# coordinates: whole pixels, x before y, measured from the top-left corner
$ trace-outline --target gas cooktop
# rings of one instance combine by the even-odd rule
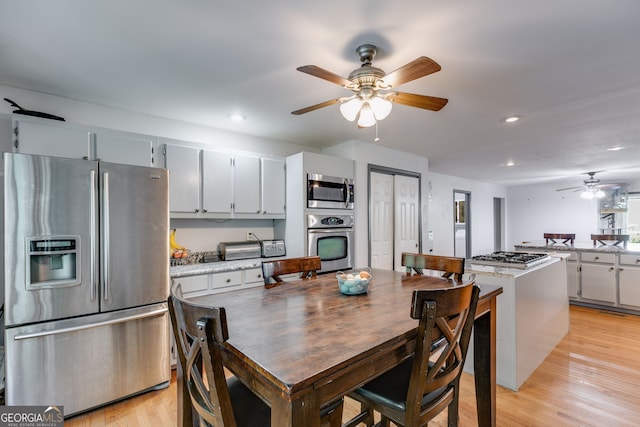
[[[489,254],[474,256],[469,262],[473,264],[525,269],[545,262],[549,259],[549,254],[543,253],[513,252],[500,251]]]

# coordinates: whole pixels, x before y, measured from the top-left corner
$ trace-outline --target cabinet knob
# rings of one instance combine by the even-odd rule
[[[199,211],[199,210],[197,207],[195,210],[195,213],[198,213]]]
[[[203,213],[206,213],[207,211],[207,209],[203,209]]]
[[[610,267],[609,270],[610,271],[614,271],[614,267]]]
[[[598,260],[599,258],[600,257],[596,256],[595,255],[594,260]]]
[[[230,283],[231,279],[227,278],[229,279],[226,279],[226,283]]]
[[[619,268],[619,271],[624,271],[624,268]]]
[[[267,213],[266,209],[264,212],[263,210],[263,214],[267,214]]]

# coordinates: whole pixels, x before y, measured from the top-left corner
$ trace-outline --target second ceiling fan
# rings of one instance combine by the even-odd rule
[[[370,44],[365,44],[358,47],[356,51],[362,63],[361,67],[351,72],[346,79],[336,74],[314,65],[301,66],[296,69],[302,72],[331,82],[353,91],[353,95],[330,100],[291,112],[295,115],[302,114],[335,104],[340,103],[340,109],[343,116],[350,121],[358,120],[358,127],[368,127],[383,119],[390,113],[392,103],[396,103],[439,112],[447,103],[449,99],[394,91],[395,87],[441,70],[441,66],[428,57],[423,56],[416,59],[388,74],[371,64],[377,52],[377,46]]]

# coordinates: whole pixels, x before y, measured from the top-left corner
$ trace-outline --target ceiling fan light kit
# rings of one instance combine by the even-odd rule
[[[377,52],[377,47],[371,44],[365,44],[358,47],[356,51],[362,63],[361,67],[352,71],[346,79],[338,75],[314,65],[298,67],[297,70],[339,85],[354,92],[352,96],[327,101],[291,112],[295,115],[302,114],[340,102],[340,112],[347,121],[357,121],[358,127],[371,127],[388,116],[394,103],[435,111],[442,109],[447,103],[448,99],[398,92],[389,92],[392,88],[438,71],[442,68],[434,61],[426,57],[420,57],[388,74],[371,64]]]

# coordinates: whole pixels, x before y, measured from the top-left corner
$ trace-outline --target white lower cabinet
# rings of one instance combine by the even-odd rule
[[[619,304],[627,306],[633,306],[640,309],[640,266],[637,266],[621,264],[619,268]],[[624,254],[621,258],[621,263],[623,260]],[[632,257],[635,259],[640,257]]]
[[[578,299],[579,285],[580,276],[579,273],[579,264],[575,261],[567,260],[567,282],[568,294],[569,298],[574,299]]]
[[[264,282],[262,272],[262,268],[254,268],[191,276],[176,278],[171,279],[176,282],[181,284],[183,294],[187,297],[192,297],[221,292],[231,291],[235,289],[240,289],[248,287],[263,286]]]
[[[604,265],[581,263],[581,298],[586,299],[610,303],[615,303],[616,299],[616,277],[614,265]]]

